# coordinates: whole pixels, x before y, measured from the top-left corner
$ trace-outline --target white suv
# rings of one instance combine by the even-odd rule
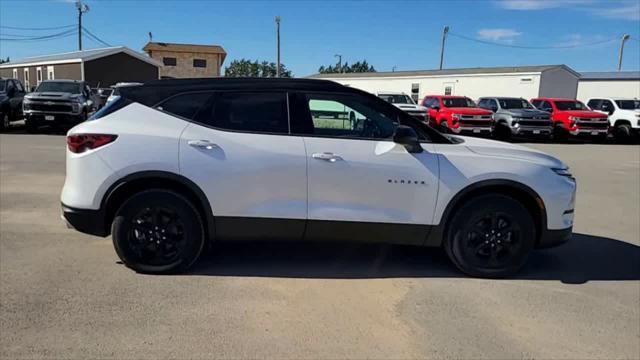
[[[588,100],[587,104],[592,110],[608,114],[609,123],[613,133],[617,140],[624,141],[629,140],[633,135],[637,135],[640,130],[640,100],[629,98],[593,98]]]
[[[121,88],[121,97],[96,113],[92,119],[71,129],[67,136],[67,175],[61,198],[66,223],[82,232],[106,237],[111,233],[117,254],[127,266],[139,272],[158,273],[183,271],[195,262],[207,242],[247,239],[367,241],[380,241],[423,246],[442,246],[460,270],[478,277],[504,277],[520,269],[531,249],[564,243],[571,236],[576,184],[565,164],[549,155],[523,147],[489,140],[443,135],[373,95],[329,81],[294,79],[217,79],[162,80],[135,87]],[[342,109],[339,113],[325,109]]]

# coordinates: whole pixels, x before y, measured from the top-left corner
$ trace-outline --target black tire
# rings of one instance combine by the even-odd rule
[[[627,143],[631,141],[632,139],[632,133],[630,124],[626,123],[620,123],[622,124],[617,124],[614,129],[614,137],[617,142],[622,143]]]
[[[559,125],[558,125],[554,127],[553,136],[553,140],[557,142],[567,142],[569,138],[569,133],[563,126]]]
[[[467,274],[475,277],[492,278],[502,278],[515,274],[525,263],[535,243],[535,226],[533,218],[527,209],[518,201],[508,196],[497,194],[489,194],[472,198],[456,211],[448,225],[445,233],[444,246],[449,257],[460,270]]]
[[[9,113],[5,112],[0,112],[0,132],[3,132],[9,129],[10,125],[10,118]]]
[[[152,189],[135,194],[124,203],[117,212],[112,223],[112,233],[113,243],[117,254],[124,264],[137,272],[153,274],[172,273],[179,273],[190,267],[198,258],[204,246],[205,240],[205,233],[201,216],[192,203],[180,194],[168,190],[158,189]]]
[[[25,122],[26,133],[34,134],[38,131],[38,127],[32,120],[26,119]]]
[[[507,141],[511,139],[512,135],[510,127],[505,123],[503,122],[499,122],[501,123],[497,123],[495,127],[493,132],[493,136],[497,139],[503,141]]]

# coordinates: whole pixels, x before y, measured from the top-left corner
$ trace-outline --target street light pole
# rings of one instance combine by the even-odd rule
[[[441,48],[440,57],[440,64],[439,69],[442,70],[443,66],[443,60],[445,43],[446,37],[449,30],[449,26],[445,26],[443,29],[442,38]]]
[[[280,78],[280,23],[281,19],[279,15],[275,17],[277,36],[277,60],[276,77]]]
[[[82,50],[82,14],[88,12],[89,8],[87,4],[82,4],[82,0],[76,0],[76,7],[78,11],[78,46],[79,50]]]
[[[622,63],[623,52],[625,43],[630,37],[630,35],[626,33],[624,34],[623,34],[619,51],[618,66],[618,71],[621,71]]]

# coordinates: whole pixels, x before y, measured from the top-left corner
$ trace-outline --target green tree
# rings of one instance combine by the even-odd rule
[[[5,63],[6,63],[10,62],[10,58],[8,57],[7,56],[6,60],[2,59],[0,59],[0,64]]]
[[[225,69],[225,77],[276,77],[277,67],[275,63],[266,61],[259,62],[258,60],[252,61],[244,58],[239,60],[233,60]],[[293,76],[290,70],[287,70],[285,64],[280,64],[280,77],[289,78]]]
[[[323,74],[330,73],[353,73],[372,72],[376,72],[375,68],[371,65],[365,60],[359,61],[351,65],[347,62],[341,65],[337,63],[335,65],[321,66],[319,67],[318,72]]]

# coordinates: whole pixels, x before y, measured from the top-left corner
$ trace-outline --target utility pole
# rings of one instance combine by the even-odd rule
[[[82,50],[82,17],[83,13],[89,12],[89,8],[87,4],[83,4],[81,0],[76,0],[76,7],[78,11],[78,46],[79,50]]]
[[[280,16],[276,16],[275,18],[277,35],[277,60],[276,77],[280,78],[280,20],[281,22]]]
[[[443,66],[443,60],[445,43],[446,37],[449,30],[449,26],[445,26],[443,29],[442,38],[441,48],[440,57],[440,64],[439,69],[442,70]]]
[[[338,54],[337,54],[333,56],[338,58],[338,60],[339,73],[342,73],[342,55]]]
[[[621,71],[622,63],[623,52],[625,43],[630,37],[630,35],[626,33],[624,34],[623,34],[619,51],[618,66],[618,71]]]

